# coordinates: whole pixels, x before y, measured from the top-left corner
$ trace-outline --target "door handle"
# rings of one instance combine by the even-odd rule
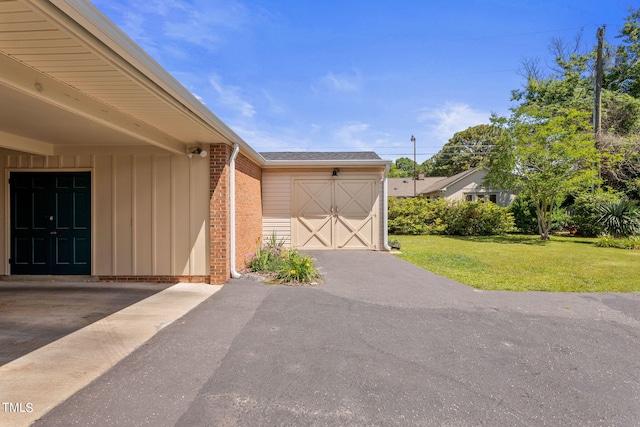
[[[57,235],[57,232],[55,231],[53,231],[49,233],[52,235]]]

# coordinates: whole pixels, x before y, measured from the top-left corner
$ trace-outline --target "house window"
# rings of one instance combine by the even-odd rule
[[[467,193],[463,196],[465,197],[465,201],[470,201],[485,202],[489,201],[490,202],[497,203],[497,194],[483,194],[471,193]]]

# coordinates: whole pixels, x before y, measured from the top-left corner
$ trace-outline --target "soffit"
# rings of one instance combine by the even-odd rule
[[[46,2],[35,7],[27,2],[16,0],[0,0],[0,56],[4,56],[3,71],[0,71],[0,93],[9,97],[2,101],[2,112],[7,114],[1,125],[10,127],[15,134],[55,144],[67,143],[98,144],[119,137],[127,143],[154,144],[175,152],[183,152],[189,144],[226,142],[230,141],[169,94],[65,15]],[[96,138],[84,138],[84,143],[78,137],[80,129],[90,130]],[[26,119],[30,116],[40,119],[41,130],[33,130],[34,120]],[[19,110],[29,110],[26,118],[19,114]],[[46,136],[47,130],[58,132],[55,138],[50,132]],[[20,106],[14,113],[11,105]],[[66,130],[59,123],[67,123]],[[18,62],[12,64],[7,58]]]

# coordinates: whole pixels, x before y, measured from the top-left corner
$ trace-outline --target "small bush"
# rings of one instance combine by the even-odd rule
[[[284,239],[278,240],[274,233],[268,241],[263,244],[258,246],[255,254],[249,255],[247,262],[247,267],[253,272],[266,273],[280,280],[281,283],[310,283],[321,278],[320,274],[313,264],[313,260],[309,256],[303,255],[292,249],[288,249],[284,247]]]
[[[599,206],[597,211],[599,215],[598,222],[604,229],[606,233],[618,237],[626,237],[631,235],[640,233],[640,211],[634,202],[627,199],[622,199],[614,203],[606,203]]]
[[[287,252],[284,246],[284,239],[278,240],[274,233],[267,242],[257,247],[255,254],[249,255],[247,262],[247,267],[254,272],[269,272],[273,273],[279,271],[284,264]]]
[[[284,263],[278,272],[277,277],[288,283],[294,282],[299,283],[310,283],[320,278],[320,275],[318,271],[313,265],[313,260],[308,256],[299,254],[299,253],[293,250],[289,250]]]
[[[610,235],[604,235],[599,237],[595,243],[595,245],[599,247],[612,248],[629,249],[633,249],[637,250],[640,249],[640,237],[634,236],[622,239],[620,238],[616,238]]]
[[[522,195],[518,195],[509,207],[509,210],[512,214],[514,218],[514,226],[518,232],[526,234],[537,234],[538,228],[535,205],[531,199]]]
[[[607,192],[599,190],[593,193],[585,193],[577,196],[571,208],[572,214],[570,220],[570,226],[575,229],[576,234],[587,237],[594,237],[602,234],[605,230],[603,225],[599,220],[601,214],[599,211],[600,206],[609,203],[615,203],[620,200],[620,196],[614,192]]]

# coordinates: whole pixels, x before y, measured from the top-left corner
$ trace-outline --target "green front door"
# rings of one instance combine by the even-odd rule
[[[11,274],[30,275],[86,275],[91,274],[91,184],[90,172],[10,172],[11,214]]]

